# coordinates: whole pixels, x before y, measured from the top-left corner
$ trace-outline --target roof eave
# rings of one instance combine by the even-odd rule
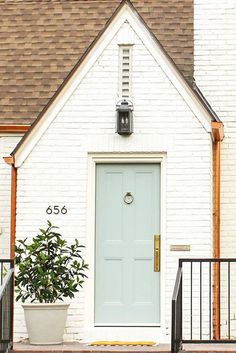
[[[157,48],[154,50],[159,51],[159,58],[162,62],[166,61],[166,67],[169,76],[171,71],[174,72],[173,77],[174,83],[179,82],[179,87],[176,89],[180,89],[185,92],[189,100],[185,102],[190,106],[195,106],[195,116],[201,116],[203,126],[208,133],[211,132],[211,122],[213,118],[211,112],[210,112],[206,103],[194,90],[162,46],[158,40],[129,0],[123,0],[116,10],[107,22],[102,31],[98,35],[68,75],[54,95],[38,116],[34,123],[18,144],[11,154],[16,160],[16,155],[21,151],[26,140],[35,132],[35,128],[51,107],[65,88],[67,84],[74,76],[74,75],[91,52],[104,33],[117,15],[126,4],[136,19],[136,20],[141,21],[146,31],[145,36],[149,34],[152,48]]]

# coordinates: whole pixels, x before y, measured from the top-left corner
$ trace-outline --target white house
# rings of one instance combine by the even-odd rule
[[[49,220],[60,227],[63,234],[69,241],[78,238],[86,247],[86,256],[90,269],[86,286],[71,303],[64,340],[129,339],[153,339],[168,341],[170,332],[170,303],[179,257],[218,257],[221,250],[225,257],[230,255],[228,243],[233,237],[235,215],[228,212],[234,203],[233,182],[235,176],[233,155],[234,147],[233,94],[233,86],[229,85],[230,97],[225,93],[228,82],[220,88],[214,79],[224,83],[226,70],[222,55],[228,55],[228,51],[221,48],[231,41],[231,37],[225,41],[226,32],[224,24],[230,23],[235,31],[236,4],[234,7],[234,18],[228,2],[195,1],[195,29],[193,42],[193,2],[189,0],[162,2],[149,1],[149,8],[141,1],[124,1],[111,4],[81,1],[68,2],[60,6],[47,1],[40,10],[34,2],[25,5],[20,1],[2,4],[9,15],[14,7],[16,22],[22,20],[22,6],[32,13],[31,21],[37,21],[44,34],[44,42],[38,40],[32,25],[24,28],[29,37],[10,31],[13,43],[24,43],[20,58],[28,76],[26,81],[17,77],[22,73],[14,66],[17,88],[19,113],[20,123],[7,122],[7,114],[2,127],[2,154],[12,167],[11,188],[11,211],[9,196],[9,166],[5,163],[0,187],[5,191],[6,205],[2,211],[2,254],[14,256],[14,240],[31,236]],[[64,66],[60,77],[60,60],[56,67],[50,59],[49,32],[53,27],[56,39],[67,32],[65,56],[59,57]],[[15,309],[15,339],[26,338],[26,331],[22,321],[22,309],[18,303]],[[68,14],[84,19],[83,12],[91,21],[82,23],[87,37],[81,37],[81,32],[66,31],[72,20]],[[226,138],[223,143],[222,192],[222,241],[220,245],[220,150],[224,123]],[[79,43],[77,59],[69,72],[64,62],[67,58],[69,48],[73,46],[73,34]],[[56,27],[54,14],[60,16],[65,13],[64,26]],[[212,44],[216,29],[223,32],[221,43]],[[193,43],[195,51],[195,83],[192,76]],[[10,99],[3,98],[3,102],[14,113]],[[24,93],[33,90],[33,96],[24,102]],[[45,55],[45,74],[39,63],[36,51],[42,63]],[[43,13],[48,13],[47,23],[40,22]],[[9,84],[8,94],[12,97],[15,88]],[[11,213],[11,232],[8,231],[7,220]],[[232,63],[235,54],[228,45]],[[212,55],[217,56],[218,64],[212,63]],[[223,18],[220,13],[230,8]],[[168,28],[174,33],[168,38]],[[129,113],[123,113],[128,104]],[[35,87],[31,86],[31,73]],[[172,21],[179,16],[179,23]],[[21,140],[21,133],[28,131]],[[48,215],[48,207],[54,211]],[[129,116],[131,124],[125,123]],[[24,90],[21,98],[21,83]],[[78,6],[78,14],[73,10]],[[227,13],[232,22],[228,22]],[[210,105],[202,93],[209,99]],[[160,248],[156,251],[160,239]]]

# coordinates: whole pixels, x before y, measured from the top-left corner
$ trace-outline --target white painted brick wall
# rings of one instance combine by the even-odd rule
[[[11,191],[11,167],[4,162],[3,158],[9,155],[12,151],[20,139],[20,135],[16,136],[13,135],[9,136],[5,135],[0,136],[0,258],[9,258],[10,252],[10,212],[11,194],[10,189]]]
[[[88,247],[87,228],[89,221],[87,216],[88,164],[88,152],[167,152],[165,186],[166,207],[163,211],[166,215],[165,262],[163,273],[165,280],[164,294],[165,298],[166,320],[163,329],[166,334],[170,334],[170,319],[171,299],[177,267],[178,258],[184,256],[192,257],[211,256],[212,246],[212,156],[211,139],[170,82],[136,35],[133,50],[133,74],[134,134],[127,138],[115,134],[115,107],[118,96],[118,52],[117,37],[115,37],[72,95],[18,172],[17,239],[33,235],[39,227],[44,226],[48,218],[59,226],[69,241],[77,237]],[[85,292],[81,291],[71,306],[65,337],[66,341],[83,338],[86,329],[84,304]],[[26,337],[21,308],[19,304],[15,307],[15,340]],[[48,217],[45,212],[47,206],[56,204],[61,206],[66,205],[68,209],[67,215]],[[169,252],[170,244],[191,244],[191,253]]]
[[[221,190],[221,257],[236,257],[236,2],[231,0],[195,0],[195,77],[198,84],[206,97],[223,122],[225,130],[225,137],[222,145]],[[235,316],[236,318],[236,296],[231,296],[232,324],[236,333]],[[227,304],[222,305],[222,317],[226,314]],[[234,293],[236,290],[236,286],[234,282]],[[226,326],[221,329],[225,330]]]

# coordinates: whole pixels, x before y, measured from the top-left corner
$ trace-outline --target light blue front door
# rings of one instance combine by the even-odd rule
[[[95,263],[95,324],[99,326],[155,325],[160,323],[160,272],[154,272],[154,235],[160,233],[160,164],[98,164],[96,175],[96,240]]]

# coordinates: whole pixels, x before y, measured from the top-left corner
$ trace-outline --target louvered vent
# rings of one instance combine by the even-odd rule
[[[120,68],[121,66],[120,73],[120,93],[121,97],[130,97],[131,93],[131,50],[132,46],[121,46],[120,49],[120,64],[121,62]]]

